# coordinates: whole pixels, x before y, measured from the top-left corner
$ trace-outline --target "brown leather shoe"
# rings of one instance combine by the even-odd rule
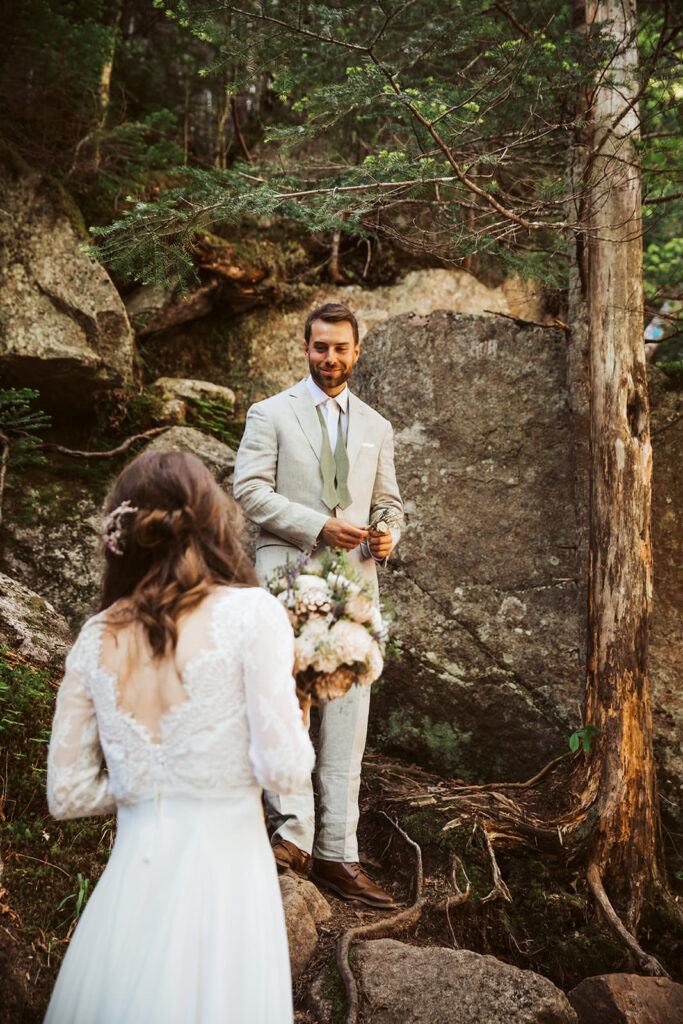
[[[310,855],[299,848],[295,844],[283,839],[278,839],[272,844],[272,848],[278,871],[281,872],[289,868],[298,874],[308,878],[311,860]]]
[[[396,906],[392,897],[373,882],[363,871],[358,862],[334,862],[313,858],[311,878],[316,882],[330,889],[343,898],[358,900],[376,909],[390,909]]]

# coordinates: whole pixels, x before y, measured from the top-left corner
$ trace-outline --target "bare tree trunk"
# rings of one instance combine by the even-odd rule
[[[10,449],[10,442],[8,437],[5,433],[0,433],[0,526],[2,523],[2,510],[6,472]]]
[[[98,122],[95,134],[95,145],[94,162],[95,170],[99,168],[101,160],[100,143],[100,135],[105,126],[111,93],[111,81],[117,38],[123,11],[123,0],[119,0],[115,13],[112,29],[111,44],[110,49],[101,71],[98,100],[99,104]]]
[[[658,817],[647,660],[652,591],[652,561],[650,521],[652,455],[650,438],[643,323],[640,167],[636,147],[639,134],[636,94],[637,42],[634,0],[591,0],[585,16],[605,25],[614,42],[612,63],[594,89],[589,208],[586,220],[588,236],[587,268],[590,354],[591,474],[589,611],[586,720],[601,729],[589,755],[589,787],[594,788],[596,817],[589,841],[591,867],[629,928],[635,931],[649,887],[658,881]]]
[[[230,101],[231,97],[230,88],[230,84],[226,80],[226,84],[223,94],[223,105],[217,123],[217,134],[214,161],[214,166],[218,169],[225,169],[227,165],[227,154],[228,148],[227,133],[226,129],[230,116]]]
[[[189,139],[190,117],[190,75],[187,71],[185,81],[184,104],[183,135],[183,163],[187,165],[189,156]]]

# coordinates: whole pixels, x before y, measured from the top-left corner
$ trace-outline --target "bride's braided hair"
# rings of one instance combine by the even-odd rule
[[[216,585],[258,585],[257,577],[239,542],[242,525],[241,515],[234,501],[222,491],[200,459],[184,452],[148,452],[139,456],[125,468],[111,489],[105,504],[105,569],[100,607],[104,609],[123,598],[130,614],[114,621],[122,622],[136,619],[141,622],[154,655],[160,657],[176,648],[178,616],[191,610]],[[114,544],[111,529],[112,520],[115,524]]]

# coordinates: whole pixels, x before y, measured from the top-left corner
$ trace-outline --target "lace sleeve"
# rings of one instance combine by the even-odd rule
[[[93,703],[85,683],[81,634],[67,659],[65,675],[58,693],[48,754],[47,795],[50,813],[59,820],[112,813],[117,806],[110,792]]]
[[[243,653],[247,710],[250,730],[249,754],[255,776],[262,787],[282,793],[294,792],[302,786],[310,776],[314,761],[313,748],[302,719],[302,714],[296,696],[293,675],[294,639],[292,629],[284,609],[277,599],[264,591],[254,590],[249,597],[249,610],[244,620]]]

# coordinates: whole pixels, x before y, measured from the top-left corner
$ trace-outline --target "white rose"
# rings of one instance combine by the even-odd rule
[[[319,576],[308,574],[301,574],[296,578],[295,585],[296,589],[300,591],[311,589],[318,590],[327,591],[328,588],[325,580]]]

